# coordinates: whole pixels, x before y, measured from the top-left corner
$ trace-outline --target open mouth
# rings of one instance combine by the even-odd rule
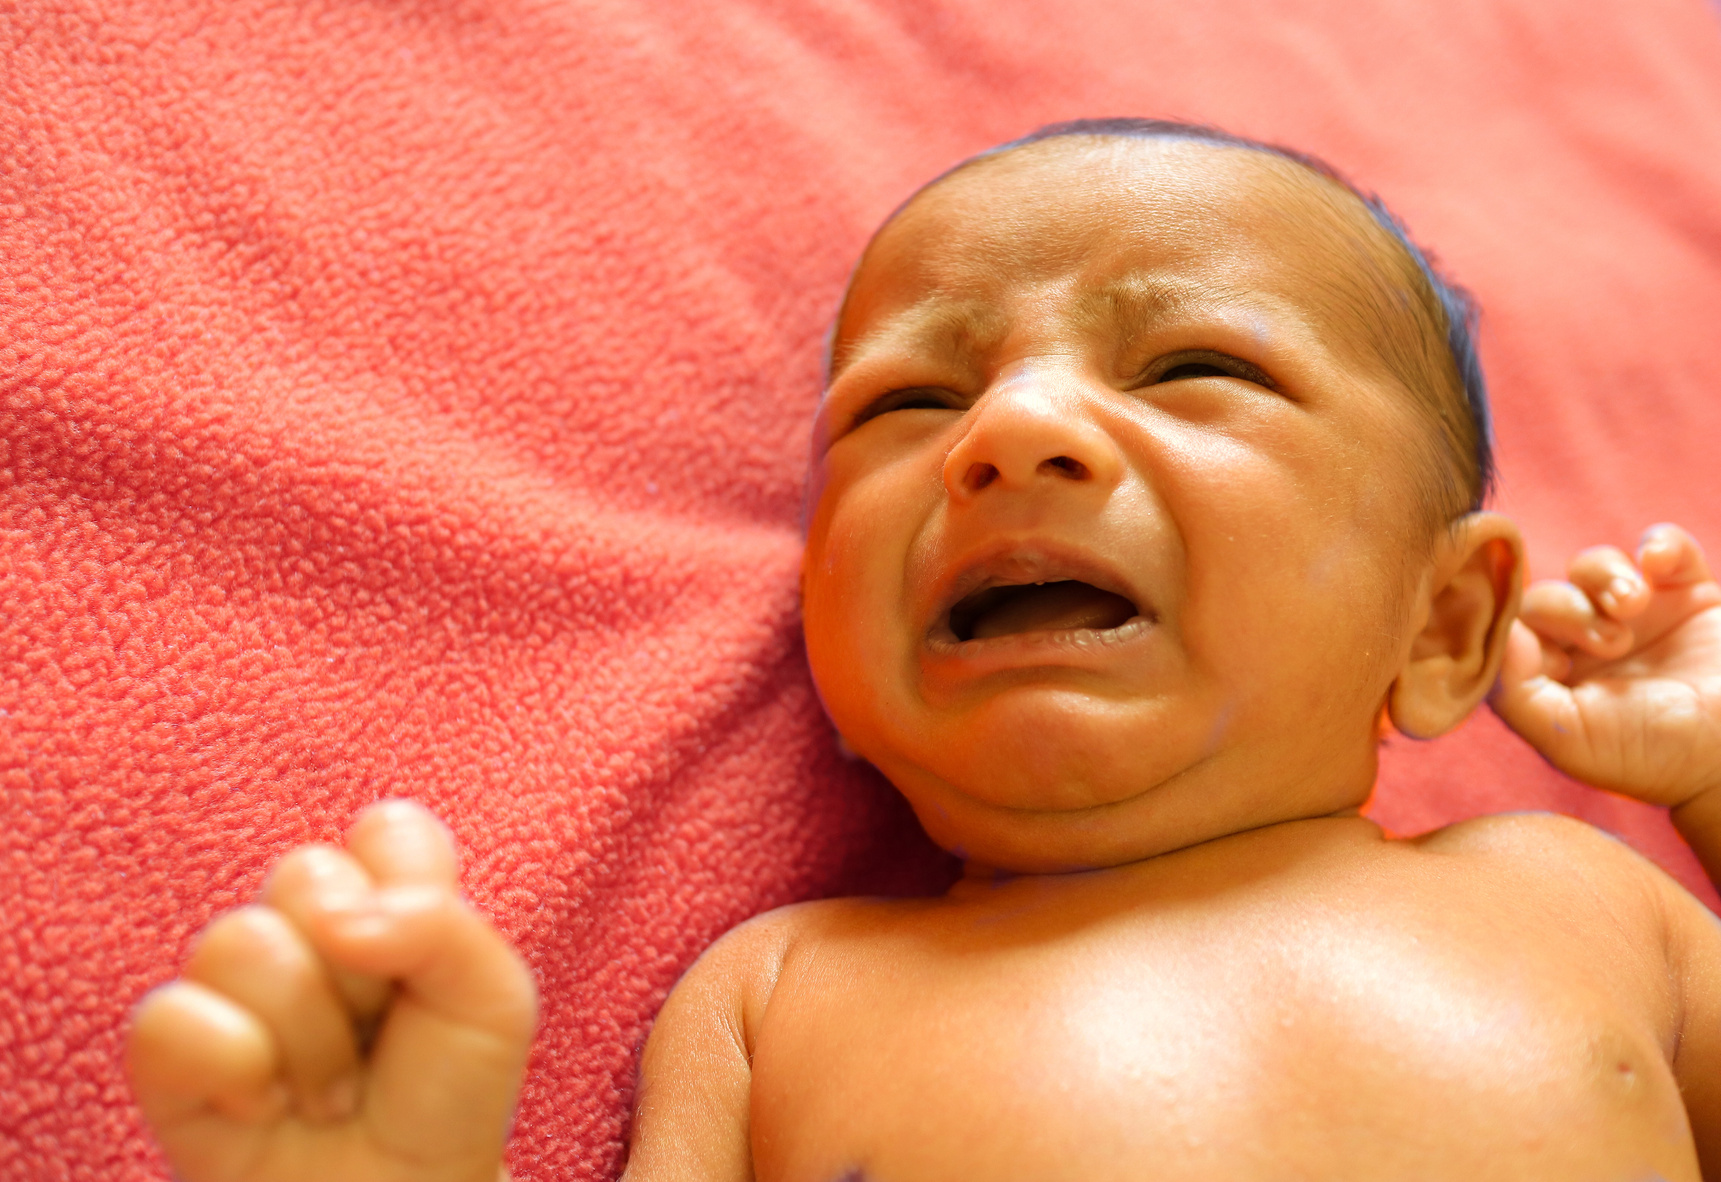
[[[960,600],[949,612],[949,628],[959,642],[1033,633],[1050,633],[1083,630],[1102,632],[1120,628],[1142,614],[1130,599],[1077,579],[1048,582],[993,586],[972,593]]]

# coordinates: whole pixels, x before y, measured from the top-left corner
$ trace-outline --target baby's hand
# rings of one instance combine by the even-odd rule
[[[536,994],[529,972],[511,946],[458,895],[454,846],[446,830],[425,809],[401,800],[368,808],[352,828],[345,851],[321,845],[299,848],[276,865],[259,903],[220,916],[202,933],[182,978],[151,993],[138,1007],[130,1040],[129,1067],[138,1102],[181,1179],[195,1182],[496,1182],[536,1014]]]
[[[1657,804],[1678,806],[1721,784],[1721,592],[1695,540],[1675,525],[1657,525],[1645,533],[1635,561],[1614,547],[1594,547],[1573,558],[1566,581],[1541,581],[1527,590],[1492,704],[1498,714],[1557,767],[1590,784]]]

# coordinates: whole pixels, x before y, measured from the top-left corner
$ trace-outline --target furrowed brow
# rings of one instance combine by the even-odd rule
[[[974,368],[984,354],[995,348],[1008,329],[1006,315],[983,301],[936,299],[925,300],[895,315],[860,338],[846,343],[833,357],[830,377],[833,381],[860,357],[880,348],[938,359],[961,368]]]
[[[1195,294],[1184,284],[1171,282],[1145,274],[1132,274],[1117,279],[1081,296],[1075,308],[1076,321],[1084,331],[1096,335],[1131,340],[1171,317],[1175,316],[1196,301]]]

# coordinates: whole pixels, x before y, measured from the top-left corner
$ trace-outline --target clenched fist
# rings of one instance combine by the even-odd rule
[[[129,1047],[129,1071],[143,1112],[183,1182],[496,1182],[536,1018],[536,991],[518,953],[458,894],[454,845],[444,827],[422,807],[390,800],[371,807],[354,823],[344,850],[318,844],[297,849],[276,865],[258,903],[217,917],[202,934],[181,978],[151,993],[137,1009]]]

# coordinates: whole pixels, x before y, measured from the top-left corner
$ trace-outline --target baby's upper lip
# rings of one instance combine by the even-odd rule
[[[1079,581],[1130,600],[1139,615],[1154,620],[1156,613],[1139,588],[1110,562],[1084,547],[1049,539],[1009,539],[990,544],[972,555],[954,562],[936,582],[928,635],[948,629],[952,609],[968,596],[994,587],[1070,581]]]

